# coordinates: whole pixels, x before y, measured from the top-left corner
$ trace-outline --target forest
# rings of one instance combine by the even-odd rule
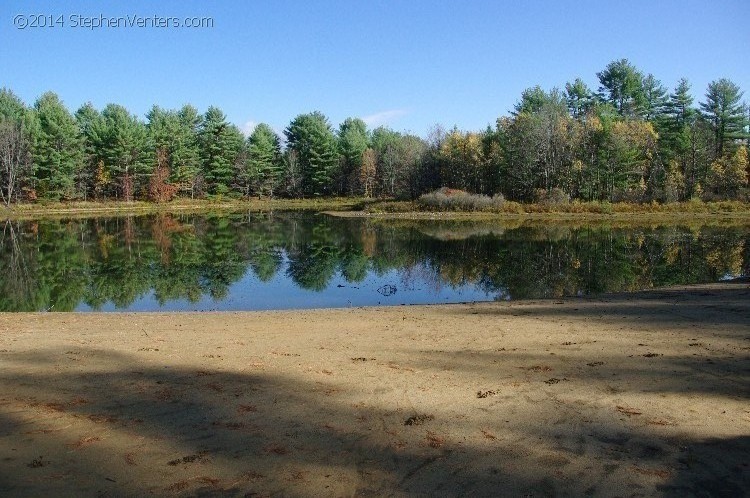
[[[153,106],[143,120],[119,104],[109,104],[99,111],[89,102],[72,113],[55,93],[47,92],[29,106],[9,89],[0,89],[0,199],[7,206],[18,202],[86,200],[149,200],[162,203],[178,197],[211,198],[355,196],[413,200],[444,187],[500,200],[564,203],[572,201],[647,202],[665,203],[689,200],[748,200],[748,140],[749,112],[740,87],[724,77],[709,83],[702,101],[695,103],[689,82],[682,78],[671,92],[653,74],[646,74],[625,59],[610,62],[597,76],[600,86],[592,90],[580,78],[548,91],[536,86],[524,91],[511,112],[483,130],[467,131],[435,125],[426,138],[382,127],[370,131],[360,118],[348,118],[335,129],[324,114],[317,111],[296,116],[279,136],[268,124],[259,124],[247,138],[216,106],[201,113],[190,104],[174,110]]]

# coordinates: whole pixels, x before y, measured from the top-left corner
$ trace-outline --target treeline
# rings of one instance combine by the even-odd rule
[[[600,86],[595,92],[580,79],[549,91],[536,87],[524,91],[511,114],[482,131],[446,130],[437,125],[426,138],[381,127],[370,131],[360,118],[348,118],[335,130],[325,115],[317,111],[297,116],[283,132],[283,141],[268,124],[259,124],[247,138],[214,106],[202,114],[189,104],[175,111],[154,106],[143,121],[120,105],[110,104],[100,111],[88,103],[72,114],[54,93],[46,93],[29,107],[8,89],[0,89],[0,198],[6,205],[16,201],[92,199],[148,199],[160,202],[179,197],[304,197],[337,195],[413,199],[442,187],[525,202],[611,201],[668,202],[692,199],[748,199],[748,109],[739,86],[724,78],[709,83],[704,100],[695,106],[688,81],[682,79],[671,93],[655,78],[623,59],[612,62],[597,75]]]

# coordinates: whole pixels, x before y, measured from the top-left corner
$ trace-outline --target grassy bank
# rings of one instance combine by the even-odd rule
[[[285,210],[318,211],[361,210],[363,206],[363,198],[317,198],[315,199],[248,199],[236,200],[180,199],[168,203],[106,201],[102,202],[88,201],[45,203],[27,203],[14,205],[10,208],[0,207],[0,219],[26,219],[55,218],[77,216],[122,216],[158,213],[192,213],[253,211],[259,212]]]
[[[390,201],[374,202],[367,205],[363,211],[375,214],[394,213],[433,213],[437,212],[444,213],[498,214],[522,215],[535,214],[593,215],[672,214],[705,214],[738,213],[750,214],[750,203],[735,201],[705,202],[698,200],[693,200],[686,202],[679,202],[662,204],[656,203],[633,203],[621,202],[617,203],[601,202],[582,202],[576,201],[564,203],[519,203],[511,201],[504,201],[484,207],[472,208],[462,208],[452,204],[439,205],[429,204],[419,201]]]
[[[503,220],[548,221],[592,221],[607,220],[615,222],[623,222],[636,221],[640,222],[689,221],[735,220],[740,222],[750,220],[750,203],[734,201],[710,202],[694,201],[664,204],[650,203],[639,204],[633,203],[583,202],[553,204],[540,203],[524,204],[507,201],[482,209],[473,210],[457,209],[453,206],[438,207],[415,201],[382,201],[366,203],[360,211],[340,211],[328,213],[336,216],[392,219]]]
[[[656,220],[750,220],[750,203],[735,201],[710,202],[694,201],[667,204],[645,203],[574,202],[555,204],[545,203],[523,204],[510,201],[505,201],[480,209],[469,209],[449,205],[443,206],[427,205],[419,201],[400,201],[351,198],[207,200],[182,199],[167,203],[102,201],[15,204],[10,208],[0,207],[0,219],[30,219],[90,216],[125,216],[165,212],[170,213],[186,212],[195,213],[252,211],[257,212],[290,210],[326,212],[335,216],[407,219],[474,219],[481,220],[504,219],[547,220]]]

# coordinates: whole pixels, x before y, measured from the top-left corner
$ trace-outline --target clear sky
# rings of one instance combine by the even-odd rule
[[[524,88],[536,85],[549,89],[580,77],[595,89],[599,86],[595,75],[614,59],[627,58],[643,71],[652,73],[672,90],[679,77],[689,78],[697,101],[702,99],[709,81],[726,76],[750,94],[750,0],[637,0],[397,1],[192,1],[35,1],[3,0],[0,6],[0,86],[9,87],[29,104],[47,89],[57,92],[72,112],[88,100],[99,108],[114,101],[143,117],[153,103],[172,109],[190,102],[202,112],[211,104],[220,107],[232,122],[243,128],[265,121],[280,131],[298,114],[320,109],[335,126],[349,116],[363,117],[372,127],[382,124],[423,135],[435,123],[471,130],[481,129],[509,111]],[[72,26],[87,17],[141,16],[152,17],[211,17],[213,28],[104,27],[93,29]],[[50,15],[65,26],[17,28],[14,23],[33,23],[29,15]]]

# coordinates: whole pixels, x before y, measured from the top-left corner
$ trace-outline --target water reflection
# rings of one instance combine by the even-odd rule
[[[510,228],[469,222],[376,222],[297,213],[280,213],[222,216],[172,215],[4,223],[0,239],[0,311],[72,310],[269,309],[555,297],[633,290],[665,285],[707,282],[748,273],[750,266],[750,231],[747,227],[659,228],[614,229],[603,227],[528,227]]]

